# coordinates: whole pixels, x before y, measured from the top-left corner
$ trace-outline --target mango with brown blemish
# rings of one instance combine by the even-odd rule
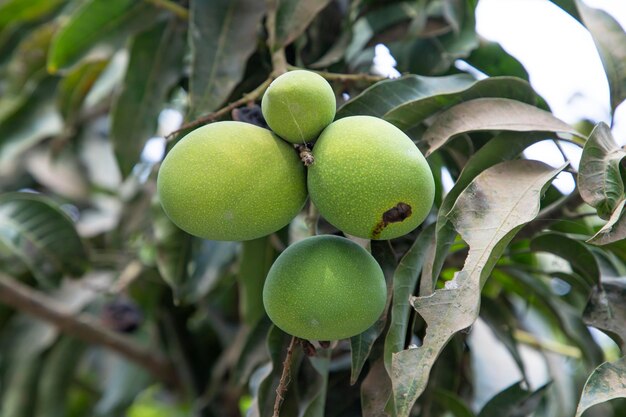
[[[323,131],[313,149],[314,162],[308,169],[308,188],[311,200],[318,208],[321,215],[341,231],[357,237],[375,239],[391,239],[409,233],[422,223],[430,211],[433,204],[435,191],[434,179],[425,158],[410,138],[395,126],[379,118],[368,116],[352,116],[335,121]]]

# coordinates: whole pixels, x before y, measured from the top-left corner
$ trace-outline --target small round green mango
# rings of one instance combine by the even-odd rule
[[[276,231],[289,223],[302,208],[307,197],[305,170],[294,149],[268,130],[251,124],[233,121],[224,121],[207,125],[191,132],[178,142],[167,155],[160,167],[157,184],[159,198],[165,212],[176,225],[190,234],[207,239],[237,241],[254,239]]]
[[[341,231],[362,238],[377,239],[391,239],[408,233],[421,224],[430,211],[434,200],[435,189],[433,177],[425,158],[408,136],[395,126],[379,118],[368,116],[352,116],[335,121],[323,131],[313,149],[314,162],[308,169],[308,188],[311,200],[317,207],[321,215]]]
[[[383,272],[373,257],[364,249],[357,244],[345,238],[331,235],[323,235],[304,239],[290,246],[276,259],[269,272],[264,285],[263,300],[266,312],[275,325],[287,333],[303,339],[328,341],[348,338],[365,331],[379,318],[386,304],[387,291]]]
[[[303,70],[296,70],[281,75],[272,82],[262,98],[262,113],[269,127],[278,135],[289,142],[298,144],[315,140],[322,130],[334,120],[336,106],[336,99],[332,88],[326,80],[314,72]]]

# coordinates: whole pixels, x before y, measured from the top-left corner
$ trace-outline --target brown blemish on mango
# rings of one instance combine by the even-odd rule
[[[377,223],[372,231],[371,236],[372,239],[378,239],[384,230],[389,224],[401,222],[411,216],[412,212],[411,206],[400,201],[397,205],[388,210],[383,213],[381,221]]]

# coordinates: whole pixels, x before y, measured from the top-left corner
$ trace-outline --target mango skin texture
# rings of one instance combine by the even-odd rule
[[[323,235],[304,239],[288,247],[276,260],[268,273],[263,292],[263,302],[268,315],[275,325],[287,333],[303,339],[328,341],[348,338],[365,331],[379,318],[386,304],[387,290],[382,270],[373,257],[364,249],[357,244],[345,238],[331,235]]]
[[[434,201],[435,189],[433,176],[424,157],[413,142],[400,129],[381,119],[369,116],[352,116],[335,121],[323,131],[313,149],[315,161],[308,169],[308,188],[311,200],[317,207],[322,216],[341,231],[358,237],[378,240],[391,239],[409,233],[422,223],[430,211]]]
[[[282,138],[292,143],[299,144],[315,140],[323,129],[333,121],[336,109],[336,100],[332,88],[326,80],[314,72],[302,70],[296,70],[281,75],[272,82],[262,98],[262,112],[269,127]]]
[[[157,183],[158,194],[165,213],[179,227],[190,234],[207,239],[237,241],[254,239],[274,232],[289,223],[302,208],[307,197],[305,170],[294,149],[268,130],[251,124],[233,121],[224,121],[207,125],[191,132],[178,142],[167,155],[160,168]]]

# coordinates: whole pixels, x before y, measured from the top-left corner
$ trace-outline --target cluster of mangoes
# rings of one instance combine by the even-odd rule
[[[175,145],[162,163],[158,178],[158,193],[165,212],[175,224],[190,234],[213,240],[250,240],[275,232],[289,223],[303,207],[308,195],[325,219],[346,234],[368,239],[391,239],[405,234],[416,228],[429,213],[434,200],[434,181],[427,162],[415,145],[401,130],[381,119],[369,116],[351,116],[335,121],[336,101],[333,89],[324,78],[314,72],[299,70],[283,74],[272,82],[262,99],[262,113],[271,130],[238,121],[217,122],[192,131]],[[294,336],[311,340],[334,340],[355,336],[371,326],[381,314],[386,302],[386,287],[381,267],[367,251],[349,239],[328,235],[308,238],[290,246],[278,257],[269,272],[263,292],[264,305],[269,316],[278,327]],[[311,158],[303,163],[293,145],[310,145],[314,142]]]

